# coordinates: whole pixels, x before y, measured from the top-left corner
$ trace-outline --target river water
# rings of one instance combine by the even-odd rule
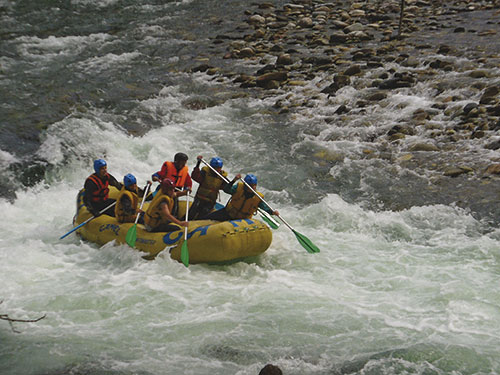
[[[249,97],[203,73],[186,73],[187,67],[210,60],[213,47],[207,39],[233,29],[245,10],[245,2],[223,1],[86,0],[29,2],[0,0],[1,39],[0,72],[1,115],[0,158],[2,197],[0,203],[5,222],[0,228],[0,313],[22,320],[47,316],[36,323],[14,323],[15,333],[6,321],[0,321],[0,375],[28,374],[257,374],[266,363],[274,363],[286,374],[500,374],[500,295],[498,291],[500,230],[453,204],[421,204],[395,211],[378,207],[370,199],[374,191],[392,195],[396,188],[387,183],[386,166],[369,165],[371,177],[365,179],[350,175],[349,162],[330,171],[310,153],[321,142],[300,130],[306,121],[316,122],[314,115],[296,120],[268,111],[274,101]],[[259,257],[228,265],[191,265],[188,269],[164,255],[150,262],[128,247],[109,244],[100,248],[73,235],[59,240],[71,227],[77,193],[92,170],[92,160],[101,156],[107,160],[109,172],[118,178],[131,171],[141,184],[177,152],[188,153],[190,169],[197,154],[222,157],[228,174],[255,173],[266,199],[299,231],[321,248],[321,254],[308,254],[284,225],[274,232],[271,248]],[[351,187],[356,179],[356,192],[339,194],[340,186]],[[329,172],[335,179],[324,179]]]

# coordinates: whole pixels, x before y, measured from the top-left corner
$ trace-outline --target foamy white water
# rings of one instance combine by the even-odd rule
[[[477,220],[469,212],[453,206],[431,205],[394,212],[375,208],[378,196],[400,197],[402,184],[418,181],[427,187],[426,175],[398,180],[399,176],[411,173],[398,163],[410,145],[423,139],[419,131],[403,140],[393,159],[360,157],[367,150],[384,153],[383,145],[374,145],[370,136],[384,133],[419,109],[432,110],[432,83],[391,92],[386,100],[329,122],[341,104],[351,107],[370,92],[372,76],[353,78],[353,85],[340,89],[335,97],[310,96],[311,89],[328,85],[332,77],[318,74],[309,83],[281,95],[261,99],[239,98],[232,85],[219,85],[206,73],[186,73],[186,61],[210,55],[209,47],[197,49],[206,39],[205,31],[235,29],[224,24],[235,14],[241,15],[248,4],[238,2],[190,1],[164,3],[134,0],[121,8],[121,1],[72,0],[70,8],[52,8],[1,1],[6,29],[16,31],[1,40],[8,53],[1,57],[0,85],[8,94],[9,141],[21,148],[30,138],[15,126],[34,123],[43,127],[41,145],[33,157],[48,163],[40,183],[25,190],[18,181],[26,160],[9,150],[0,149],[1,178],[19,186],[14,199],[0,199],[4,222],[0,227],[0,313],[19,319],[45,318],[36,323],[14,323],[15,333],[6,321],[0,320],[0,375],[102,374],[139,375],[188,374],[254,375],[268,362],[279,366],[285,374],[423,374],[455,375],[500,373],[500,294],[498,290],[500,230]],[[77,193],[92,170],[92,161],[100,156],[107,160],[110,172],[119,179],[128,172],[136,175],[140,185],[179,151],[188,153],[190,170],[197,155],[222,157],[229,175],[254,172],[267,199],[297,231],[305,235],[321,249],[321,254],[308,254],[284,225],[274,233],[271,248],[259,257],[228,265],[192,265],[188,268],[164,255],[150,262],[128,246],[98,245],[81,241],[74,233],[61,241],[58,237],[70,230]],[[455,60],[460,73],[444,72],[436,79],[449,85],[442,95],[464,97],[455,104],[463,107],[474,94],[452,85],[478,66],[465,58]],[[287,104],[310,103],[284,121],[269,109],[279,98]],[[497,151],[484,149],[484,138],[466,143],[469,157],[495,160]],[[382,70],[415,71],[388,63]],[[449,119],[436,115],[431,121],[442,127]],[[197,110],[189,110],[189,100],[202,103]],[[234,60],[235,72],[248,61]],[[53,121],[51,110],[63,113]],[[42,111],[30,118],[25,112]],[[204,17],[209,7],[215,11]]]
[[[416,207],[402,212],[374,212],[347,203],[332,193],[311,204],[296,204],[286,191],[272,190],[281,183],[265,179],[276,164],[264,156],[250,162],[247,154],[237,152],[240,139],[247,142],[245,150],[259,151],[266,128],[234,127],[232,140],[226,137],[231,119],[241,111],[237,101],[199,111],[182,111],[163,115],[165,126],[140,137],[132,137],[97,113],[83,118],[68,118],[49,128],[39,153],[56,166],[37,187],[19,192],[15,202],[1,201],[0,208],[6,219],[0,233],[2,288],[0,311],[14,318],[30,319],[46,314],[45,319],[33,324],[14,323],[20,334],[12,332],[7,322],[1,322],[0,372],[4,374],[99,373],[140,374],[256,374],[269,361],[281,367],[286,374],[370,373],[463,374],[486,374],[500,371],[497,355],[500,348],[500,295],[497,289],[500,231],[485,232],[482,224],[462,210],[445,206]],[[259,258],[224,266],[192,265],[188,268],[164,255],[150,262],[129,247],[110,244],[100,248],[73,235],[60,242],[59,237],[70,229],[76,193],[91,170],[92,158],[105,156],[111,173],[118,178],[131,171],[142,183],[177,151],[188,151],[191,169],[196,155],[235,155],[225,161],[230,174],[251,171],[261,177],[259,184],[287,221],[321,248],[321,254],[309,255],[285,226],[274,232],[272,247]],[[178,104],[184,98],[174,89],[144,103],[147,110]],[[281,165],[280,170],[286,180],[301,172],[297,165]],[[257,109],[252,121],[260,121]]]

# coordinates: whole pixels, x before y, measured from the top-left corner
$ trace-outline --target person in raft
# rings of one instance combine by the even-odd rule
[[[147,186],[151,185],[151,181],[147,181],[147,185],[144,189],[138,189],[136,177],[130,173],[125,175],[123,181],[124,185],[117,198],[117,203],[115,206],[115,216],[120,223],[135,222],[137,214],[140,212],[139,207],[139,198],[144,197],[144,193]],[[141,216],[138,221],[141,224],[143,224],[143,220]]]
[[[92,215],[97,216],[101,210],[112,204],[115,200],[109,198],[109,185],[115,186],[119,190],[121,190],[122,186],[112,175],[107,172],[107,164],[105,160],[101,159],[94,160],[94,173],[87,178],[84,184],[84,204]],[[114,207],[111,207],[103,213],[112,216],[115,214]]]
[[[264,201],[259,199],[264,197],[262,193],[256,191],[257,184],[257,177],[252,174],[247,174],[243,180],[260,196],[255,195],[243,182],[240,182],[236,185],[234,185],[235,181],[241,178],[241,174],[237,174],[231,182],[224,187],[224,191],[232,196],[231,198],[224,208],[213,212],[205,217],[204,219],[223,221],[238,219],[251,219],[259,207],[260,208],[272,215],[280,215],[277,210],[273,211]]]
[[[199,186],[188,214],[189,220],[195,220],[209,214],[213,209],[216,203],[219,194],[219,190],[223,189],[227,183],[216,173],[206,165],[200,170],[200,164],[203,157],[198,155],[197,159],[198,161],[192,172],[191,176],[193,180],[199,183]],[[217,171],[222,177],[227,177],[227,172],[222,169],[223,163],[222,159],[218,157],[213,157],[210,162],[209,165]]]
[[[181,153],[177,153],[174,157],[174,162],[169,161],[165,161],[162,166],[160,171],[157,172],[152,175],[152,180],[156,181],[161,183],[165,178],[169,179],[173,182],[175,187],[179,190],[185,190],[184,194],[177,195],[179,196],[185,195],[189,192],[191,192],[192,185],[192,181],[189,175],[189,171],[187,166],[186,166],[188,158],[187,154]]]
[[[169,232],[179,230],[179,226],[186,227],[188,226],[188,222],[179,220],[171,213],[174,207],[175,193],[175,186],[173,181],[165,177],[160,184],[160,189],[155,195],[144,215],[144,224],[147,231],[152,232]]]

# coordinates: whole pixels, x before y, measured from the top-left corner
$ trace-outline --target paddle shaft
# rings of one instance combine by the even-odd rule
[[[64,235],[60,237],[61,240],[78,229],[83,226],[90,221],[94,219],[110,208],[114,206],[116,203],[116,201],[110,205],[100,211],[99,211],[98,215],[90,217],[90,218],[86,220],[82,223],[77,226]]]
[[[186,210],[185,221],[188,222],[189,203],[189,199],[190,195],[189,190],[186,196]],[[185,227],[185,239],[187,242],[187,239],[188,227]]]
[[[147,186],[144,193],[142,201],[140,206],[139,211],[141,211],[147,196],[149,189],[151,185],[152,184],[147,184]],[[135,225],[136,225],[140,216],[140,212],[139,212],[136,217],[134,224]]]

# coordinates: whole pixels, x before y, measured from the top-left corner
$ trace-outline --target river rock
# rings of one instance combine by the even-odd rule
[[[358,74],[362,72],[360,65],[356,65],[358,64],[354,65],[353,65],[346,69],[343,73],[343,75],[348,76],[352,76]]]
[[[440,149],[436,146],[434,144],[426,143],[415,143],[409,147],[409,151],[412,152],[424,151],[425,152],[431,152],[440,151]]]
[[[265,367],[260,370],[259,375],[283,375],[283,374],[280,368],[276,366],[271,364],[267,364]]]
[[[322,90],[321,93],[329,94],[329,95],[333,94],[342,87],[350,85],[350,77],[345,75],[339,74],[338,74],[334,76],[334,82]]]
[[[499,87],[497,86],[490,86],[485,89],[480,99],[480,104],[488,104],[495,101],[495,97],[497,96],[500,91]]]
[[[500,164],[491,164],[493,165],[489,165],[485,171],[486,174],[496,174],[496,175],[500,174]]]
[[[277,58],[276,65],[279,66],[289,65],[293,64],[293,60],[289,54],[282,54]]]
[[[471,168],[465,167],[449,167],[445,169],[443,174],[448,177],[457,177],[460,175],[467,173],[469,173],[473,171]]]
[[[266,19],[263,16],[256,14],[249,18],[249,22],[252,24],[264,24],[266,23]]]

